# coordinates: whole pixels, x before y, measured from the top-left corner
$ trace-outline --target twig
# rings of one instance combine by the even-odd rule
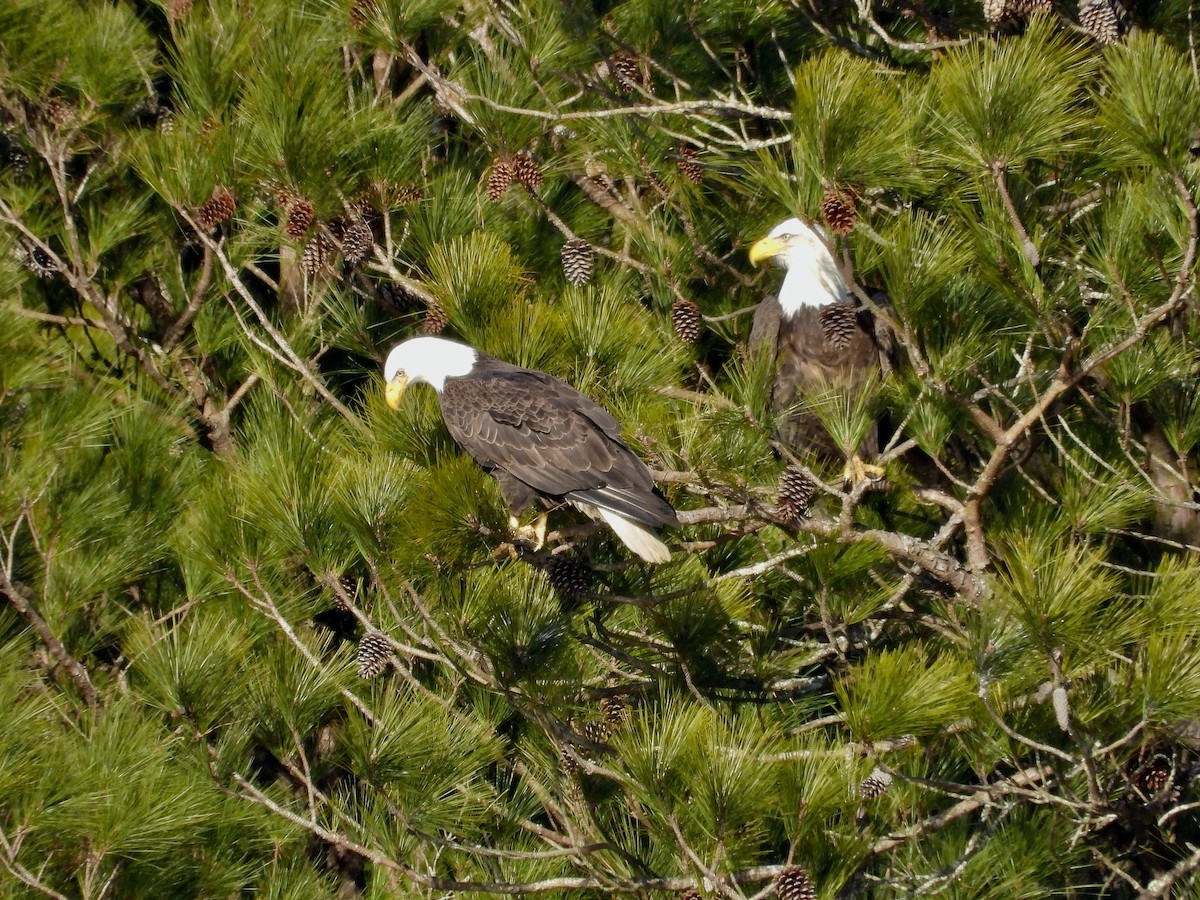
[[[212,239],[198,224],[186,210],[177,207],[176,211],[191,225],[207,248],[212,251],[233,288],[254,314],[262,328],[271,337],[281,354],[278,358],[304,378],[322,398],[334,408],[340,415],[361,432],[366,433],[370,431],[358,416],[333,395],[322,379],[315,374],[271,321],[263,309],[243,282],[220,244]]]
[[[104,329],[104,323],[87,318],[49,314],[14,305],[6,307],[7,310],[21,316],[28,318],[64,326],[80,326]]]
[[[17,854],[19,850],[20,841],[14,846],[5,833],[0,829],[0,847],[3,851],[3,865],[11,874],[27,886],[55,900],[69,900],[66,896],[56,891],[42,882],[32,873],[17,861]]]
[[[1180,879],[1194,871],[1200,866],[1200,850],[1189,843],[1192,853],[1180,861],[1170,870],[1153,879],[1138,896],[1138,900],[1151,900],[1168,896],[1172,888]]]
[[[1035,766],[1027,768],[1000,782],[983,786],[972,796],[939,813],[932,815],[902,831],[876,841],[868,852],[874,856],[891,850],[903,843],[936,832],[952,822],[985,806],[995,798],[1020,789],[1038,785],[1044,782],[1048,776],[1043,768]]]
[[[200,309],[211,282],[213,270],[213,252],[211,247],[205,245],[200,274],[184,311],[175,322],[171,324],[164,336],[162,343],[164,350],[169,352],[175,345]]]
[[[318,671],[323,671],[324,667],[320,661],[296,634],[290,623],[282,615],[262,584],[256,572],[253,575],[256,588],[262,596],[257,596],[252,592],[231,572],[226,572],[226,580],[256,608],[267,613],[302,654],[312,667]],[[345,698],[372,724],[375,720],[375,715],[357,695],[345,688],[339,688],[339,693]]]
[[[0,567],[0,589],[18,613],[27,620],[53,655],[58,660],[81,693],[94,714],[99,715],[99,696],[85,668],[68,652],[45,620],[40,615],[34,605],[32,595],[28,588],[12,581],[8,569]]]
[[[570,890],[605,890],[617,893],[635,894],[650,890],[679,892],[695,886],[693,879],[660,877],[609,879],[602,880],[595,877],[561,877],[529,882],[492,882],[464,881],[423,874],[405,863],[301,816],[276,802],[239,774],[234,771],[230,776],[242,791],[234,795],[260,805],[277,815],[301,827],[331,844],[389,870],[397,872],[416,884],[430,890],[491,893],[509,895],[528,895]],[[755,883],[771,879],[783,869],[783,865],[767,865],[742,870],[724,877],[739,883]]]
[[[994,161],[991,166],[992,173],[995,179],[1002,201],[1021,242],[1023,253],[1032,267],[1037,268],[1040,264],[1040,254],[1030,238],[1016,208],[1007,186],[1006,173],[1006,165],[1000,161]]]

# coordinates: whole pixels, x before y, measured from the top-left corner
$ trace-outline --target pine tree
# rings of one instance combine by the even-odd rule
[[[20,896],[438,895],[699,896],[856,897],[941,892],[948,896],[1190,896],[1199,890],[1200,565],[1196,131],[1200,118],[1186,5],[1028,1],[824,4],[809,18],[787,4],[699,6],[508,4],[486,12],[391,1],[113,4],[11,0],[0,14],[0,804],[0,863]],[[550,510],[544,547],[514,539],[495,480],[458,450],[427,386],[411,385],[398,412],[383,403],[379,362],[396,341],[428,331],[566,380],[605,406],[679,514],[670,563],[646,566],[567,503]],[[851,293],[816,316],[821,351],[835,356],[858,321],[872,324],[884,351],[879,376],[860,392],[813,380],[786,410],[772,386],[795,365],[773,354],[759,300],[780,290],[781,270],[749,266],[749,244],[792,215],[824,230]],[[812,450],[781,439],[780,422],[806,416],[830,438]],[[853,454],[888,469],[887,483],[858,477]]]

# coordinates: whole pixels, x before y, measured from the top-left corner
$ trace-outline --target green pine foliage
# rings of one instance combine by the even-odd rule
[[[390,0],[9,2],[0,6],[0,877],[4,897],[635,896],[763,897],[789,865],[807,870],[820,897],[1193,896],[1200,888],[1200,520],[1197,279],[1200,98],[1189,4],[1124,2],[1131,16],[1115,44],[1094,44],[1069,3],[987,25],[981,3],[847,4]],[[667,565],[643,565],[605,529],[569,509],[552,510],[545,547],[513,536],[498,485],[451,440],[431,390],[413,387],[399,412],[383,404],[379,365],[397,340],[434,330],[568,381],[609,408],[681,517]],[[860,390],[810,382],[788,410],[773,400],[776,360],[749,342],[753,308],[782,275],[749,267],[745,248],[790,215],[821,225],[831,195],[854,209],[829,245],[890,343],[887,368]],[[798,411],[818,421],[839,450],[820,454],[780,442],[779,427]],[[847,482],[842,472],[873,431],[882,478]],[[567,281],[562,246],[580,238],[592,248],[590,278]],[[783,473],[813,495],[790,512],[780,504]],[[701,312],[695,337],[673,330],[675,304]]]

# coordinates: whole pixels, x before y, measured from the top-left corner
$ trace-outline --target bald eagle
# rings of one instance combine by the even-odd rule
[[[837,387],[854,394],[881,370],[881,351],[871,316],[857,309],[852,295],[821,233],[796,218],[789,218],[772,229],[769,234],[752,245],[748,253],[752,265],[771,259],[786,270],[778,296],[767,296],[756,307],[750,340],[751,349],[772,352],[778,369],[772,391],[772,402],[777,410],[790,408],[803,398],[803,393]],[[781,441],[826,455],[847,455],[847,480],[881,473],[873,466],[864,466],[857,453],[870,457],[879,452],[877,429],[872,427],[858,449],[836,447],[814,414],[802,411],[793,414],[778,428]]]
[[[515,515],[536,502],[546,509],[568,503],[592,518],[607,524],[625,545],[646,562],[663,563],[671,557],[668,548],[653,532],[658,526],[678,526],[675,510],[655,492],[649,469],[621,439],[621,425],[597,403],[552,375],[503,362],[465,345],[438,337],[419,337],[402,342],[390,351],[384,367],[386,402],[396,410],[408,384],[427,383],[439,394],[442,417],[452,437],[472,458],[497,479],[510,511],[510,527],[525,536],[531,529],[521,529]],[[546,513],[541,514],[531,536],[539,549],[545,536]]]

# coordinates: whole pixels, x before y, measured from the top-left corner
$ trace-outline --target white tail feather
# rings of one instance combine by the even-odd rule
[[[644,526],[612,511],[592,506],[590,511],[602,519],[628,548],[646,562],[653,563],[664,563],[670,560],[670,550],[655,534]]]

